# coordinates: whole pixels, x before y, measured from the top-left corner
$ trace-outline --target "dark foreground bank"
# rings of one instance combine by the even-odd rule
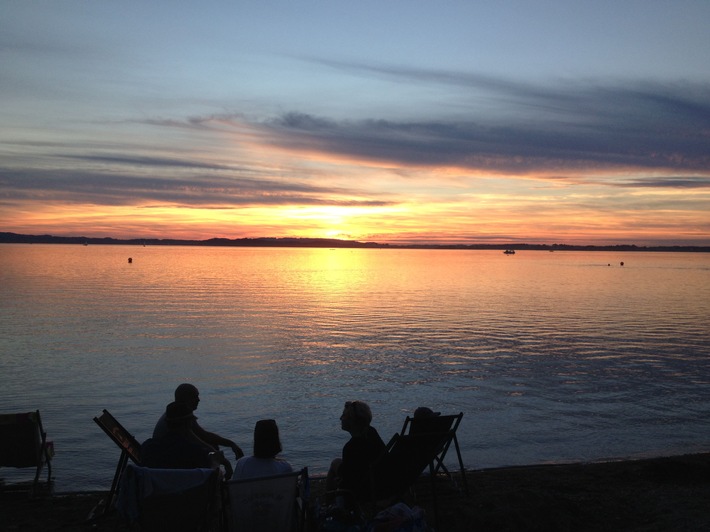
[[[532,466],[469,471],[467,475],[471,493],[467,496],[456,490],[447,479],[438,479],[438,531],[585,531],[618,530],[651,531],[710,530],[710,453],[641,460],[586,464]],[[0,494],[0,531],[70,531],[74,530],[117,531],[131,530],[113,516],[87,524],[86,518],[104,494],[100,493],[57,494],[30,500],[23,496]],[[428,480],[422,479],[416,489],[419,505],[425,509],[431,523],[433,516]],[[322,492],[322,479],[313,479],[312,488],[315,497]]]

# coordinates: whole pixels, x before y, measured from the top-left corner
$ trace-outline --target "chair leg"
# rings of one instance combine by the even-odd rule
[[[47,474],[47,482],[50,483],[52,482],[52,475],[51,477],[52,471],[51,462],[51,458],[47,452],[46,458]]]
[[[31,491],[31,495],[33,497],[39,493],[40,481],[42,470],[46,463],[47,469],[47,477],[46,488],[49,493],[51,485],[51,464],[50,459],[45,452],[42,452],[42,456],[39,457],[38,464],[36,467],[36,469]]]
[[[454,434],[453,440],[459,464],[461,476],[462,476],[462,481],[464,489],[466,496],[470,496],[466,473],[463,463],[461,454],[459,446],[457,439]]]
[[[111,507],[112,500],[117,491],[121,475],[127,464],[128,456],[126,452],[122,451],[116,470],[109,493],[106,499],[105,505],[103,511],[104,515],[110,511]]]
[[[454,435],[453,440],[459,466],[461,478],[461,482],[466,496],[470,495],[466,475],[466,474],[457,440]],[[457,485],[453,475],[445,465],[442,458],[447,452],[449,447],[447,446],[439,455],[434,458],[435,465],[434,472],[437,473],[441,470],[447,475],[454,485]]]
[[[438,504],[436,488],[436,477],[435,470],[431,462],[429,466],[430,474],[430,479],[432,498],[434,510],[434,524],[433,528],[436,529],[438,528],[439,519]]]
[[[35,474],[32,487],[31,490],[31,497],[33,497],[37,494],[39,482],[39,479],[42,467],[41,460],[40,463],[37,465]]]

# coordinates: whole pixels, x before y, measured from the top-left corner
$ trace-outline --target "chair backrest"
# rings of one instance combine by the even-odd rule
[[[116,504],[116,508],[119,514],[130,523],[138,522],[142,530],[159,531],[181,531],[190,532],[208,529],[218,521],[219,479],[218,470],[209,468],[189,469],[155,469],[128,464],[122,474]]]
[[[459,470],[461,483],[465,494],[469,494],[468,482],[457,437],[457,430],[463,417],[463,411],[455,415],[443,415],[428,417],[406,417],[401,433],[410,435],[423,434],[428,434],[434,439],[438,438],[438,449],[433,460],[433,474],[443,471],[456,484],[455,479],[445,464],[445,458],[449,449],[453,443]]]
[[[47,440],[47,435],[43,428],[39,410],[32,412],[0,415],[0,466],[19,468],[35,468],[35,473],[31,489],[33,494],[38,487],[41,472],[45,464],[47,471],[47,486],[51,486],[52,478],[52,469],[51,460],[54,454],[54,447],[53,442]]]
[[[456,442],[456,432],[463,416],[463,412],[455,415],[441,415],[429,417],[406,417],[402,431],[403,435],[427,434],[434,438],[438,434],[439,442],[439,448],[437,453],[437,462],[442,463],[444,456],[452,442]]]
[[[406,417],[402,430],[402,434],[425,433],[439,433],[446,434],[450,432],[455,433],[463,416],[463,412],[455,415],[441,415],[429,417]]]
[[[440,439],[437,434],[423,433],[419,434],[394,435],[383,453],[371,466],[370,471],[372,495],[375,500],[399,495],[414,484],[427,467],[433,467],[433,463],[440,446]]]
[[[302,509],[297,504],[297,498],[304,496],[299,487],[306,487],[308,483],[308,470],[305,468],[299,471],[273,476],[234,480],[226,482],[228,501],[227,521],[230,532],[242,531],[249,532],[289,532],[298,529],[302,523]]]
[[[134,436],[127,431],[105,408],[100,416],[94,417],[94,420],[101,428],[132,461],[137,465],[142,465],[141,454],[140,452],[141,446]]]
[[[19,468],[36,467],[46,461],[43,451],[46,439],[46,434],[42,429],[39,411],[31,412],[0,415],[0,466],[5,466]]]

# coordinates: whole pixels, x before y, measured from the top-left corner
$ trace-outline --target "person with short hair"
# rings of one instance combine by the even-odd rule
[[[208,449],[193,440],[190,436],[190,428],[194,417],[188,406],[182,403],[173,402],[168,404],[164,415],[165,431],[160,436],[150,438],[141,445],[141,457],[145,466],[153,468],[184,469],[210,467],[211,463]]]
[[[244,454],[240,447],[234,442],[229,439],[212,432],[207,431],[200,426],[194,413],[200,401],[199,392],[196,386],[188,383],[182,383],[174,391],[175,402],[184,403],[189,408],[193,418],[191,424],[191,437],[198,443],[206,447],[211,451],[219,451],[219,445],[231,448],[237,459],[241,458]],[[166,421],[166,416],[164,413],[158,421],[153,432],[153,438],[158,438],[165,435],[168,429]]]
[[[370,407],[362,401],[349,401],[345,403],[341,418],[341,428],[351,434],[351,438],[342,449],[342,458],[336,458],[331,464],[326,480],[326,491],[331,492],[338,490],[344,490],[353,494],[360,500],[366,500],[370,493],[369,470],[372,463],[382,454],[386,447],[377,430],[371,426],[372,414]]]
[[[286,461],[276,457],[282,450],[277,423],[273,419],[257,420],[254,430],[253,456],[239,458],[235,466],[233,478],[238,479],[277,475],[292,472],[292,466]]]
[[[149,438],[141,446],[141,456],[143,464],[148,468],[170,469],[216,468],[224,466],[224,478],[229,479],[232,474],[233,468],[221,451],[215,451],[194,440],[191,427],[195,418],[188,405],[178,402],[168,404],[164,415],[166,430],[161,436]]]

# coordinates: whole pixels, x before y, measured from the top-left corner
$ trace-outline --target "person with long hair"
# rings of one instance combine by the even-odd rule
[[[239,479],[269,476],[292,472],[292,466],[286,461],[277,457],[282,450],[278,427],[273,418],[257,421],[254,431],[254,440],[253,455],[240,458],[235,464],[233,479]]]

